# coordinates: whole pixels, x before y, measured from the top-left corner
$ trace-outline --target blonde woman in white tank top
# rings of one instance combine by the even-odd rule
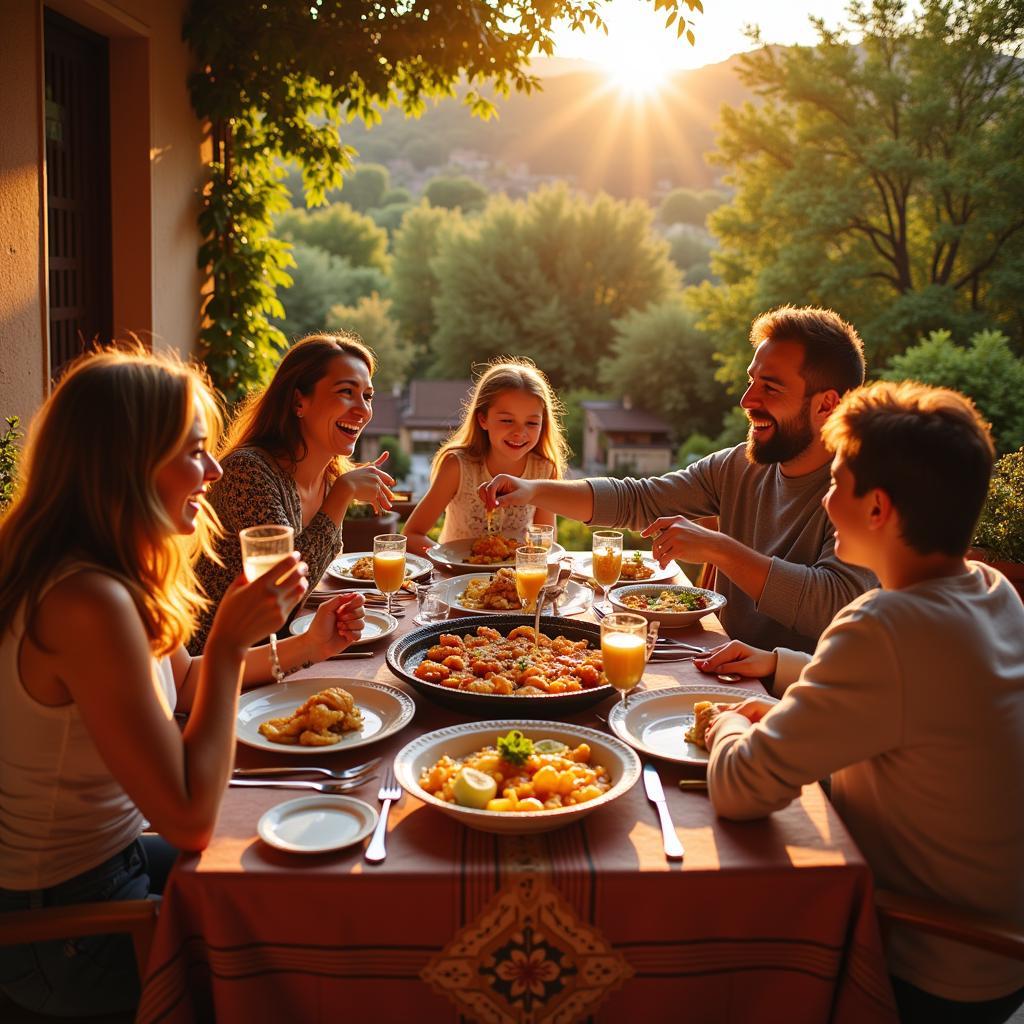
[[[421,555],[434,545],[427,535],[443,512],[446,518],[440,536],[441,542],[480,537],[487,531],[486,512],[477,488],[495,475],[516,470],[529,479],[557,479],[564,475],[567,450],[561,427],[559,406],[545,375],[529,360],[504,359],[489,364],[477,381],[458,428],[435,456],[431,485],[403,528],[410,550]],[[492,525],[502,535],[523,538],[530,523],[555,524],[554,514],[527,506],[508,510],[508,514]]]
[[[167,358],[110,351],[82,357],[69,371],[34,421],[19,493],[0,525],[0,793],[0,912],[104,898],[137,898],[150,892],[145,853],[138,841],[146,819],[172,846],[196,851],[208,843],[231,769],[239,685],[272,679],[270,649],[249,647],[279,627],[306,589],[305,567],[293,553],[255,582],[236,579],[221,602],[203,658],[190,658],[183,646],[201,601],[187,556],[188,543],[206,544],[205,490],[221,471],[207,449],[218,424],[217,405],[199,373]],[[137,985],[130,944],[125,937],[102,936],[76,942],[0,948],[0,988],[24,1008],[55,1015],[101,1014],[131,1008]],[[279,658],[286,669],[341,651],[362,630],[361,598],[320,610],[310,636],[281,642]],[[173,717],[175,706],[192,712],[183,732]]]

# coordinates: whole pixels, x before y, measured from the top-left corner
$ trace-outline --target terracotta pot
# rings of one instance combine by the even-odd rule
[[[343,520],[342,528],[343,552],[372,551],[374,537],[381,534],[392,534],[398,532],[399,514],[393,511],[379,516]]]
[[[997,570],[1005,576],[1014,587],[1024,601],[1024,563],[1011,562],[992,560],[985,549],[971,548],[968,552],[968,557],[974,560],[984,562]]]

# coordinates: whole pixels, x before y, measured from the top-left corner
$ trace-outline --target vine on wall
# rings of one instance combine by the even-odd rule
[[[286,340],[267,317],[283,315],[276,288],[289,285],[290,245],[272,237],[272,215],[289,204],[279,165],[289,159],[301,165],[308,203],[318,205],[352,165],[355,150],[341,140],[342,125],[357,119],[373,125],[384,107],[398,103],[409,116],[420,114],[428,98],[453,96],[460,81],[468,84],[463,100],[473,114],[488,119],[496,108],[480,90],[487,85],[499,96],[536,89],[539,80],[527,70],[531,53],[552,54],[551,28],[560,21],[575,29],[603,29],[599,12],[604,0],[344,0],[192,0],[183,28],[197,65],[188,82],[195,111],[212,127],[214,151],[201,201],[199,266],[210,274],[211,287],[204,300],[201,345],[212,378],[230,402],[268,377]],[[649,0],[693,44],[689,12],[702,10],[701,0]]]

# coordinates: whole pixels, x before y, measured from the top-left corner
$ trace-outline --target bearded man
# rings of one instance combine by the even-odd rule
[[[525,480],[500,474],[481,487],[486,507],[529,504],[593,525],[637,529],[654,538],[653,553],[663,567],[672,559],[717,566],[717,589],[729,600],[719,617],[730,636],[757,647],[813,651],[819,636],[838,610],[877,583],[870,571],[842,563],[835,557],[833,529],[821,504],[829,485],[830,455],[821,438],[821,428],[844,394],[864,382],[863,344],[855,329],[831,310],[785,306],[757,317],[749,335],[755,353],[748,369],[749,384],[740,401],[750,424],[746,443],[711,454],[683,470],[645,479]],[[717,516],[720,529],[708,529],[692,520]]]

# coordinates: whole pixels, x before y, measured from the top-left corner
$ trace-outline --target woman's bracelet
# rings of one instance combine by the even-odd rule
[[[308,660],[287,670],[283,669],[280,661],[277,647],[278,641],[276,635],[270,633],[270,648],[271,670],[272,675],[275,681],[279,683],[283,682],[286,677],[304,669],[312,667],[315,663],[313,660]]]

